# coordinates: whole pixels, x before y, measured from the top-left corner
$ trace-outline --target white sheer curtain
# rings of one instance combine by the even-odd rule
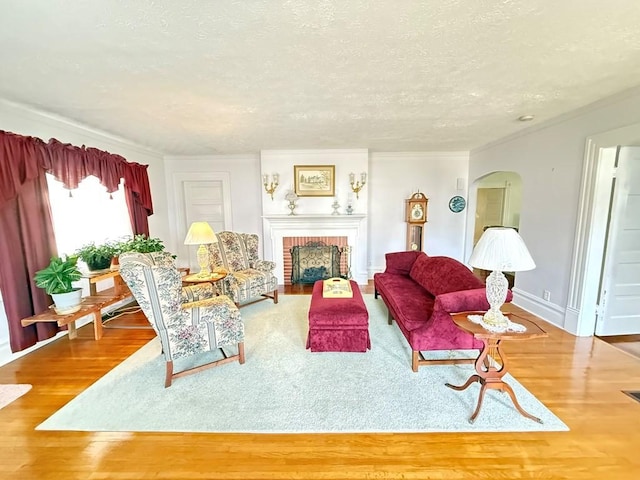
[[[71,196],[61,183],[54,179],[51,175],[47,174],[54,229],[59,254],[71,254],[80,247],[91,242],[98,244],[132,235],[132,231],[122,183],[117,191],[110,196],[99,182],[97,178],[93,176],[88,177],[80,183],[79,188],[71,191]]]

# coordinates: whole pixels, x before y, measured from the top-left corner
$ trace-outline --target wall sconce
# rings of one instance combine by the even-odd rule
[[[352,190],[356,195],[356,199],[359,199],[359,193],[360,191],[366,183],[366,179],[367,175],[364,171],[360,175],[360,181],[355,182],[355,175],[354,173],[350,173],[349,178],[349,180]]]
[[[270,195],[273,201],[273,194],[278,186],[279,184],[279,176],[276,172],[272,176],[272,180],[273,181],[269,182],[269,174],[264,174],[262,178],[263,179],[263,183],[266,193]]]

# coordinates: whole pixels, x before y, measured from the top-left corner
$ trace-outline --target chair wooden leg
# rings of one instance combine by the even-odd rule
[[[238,345],[239,361],[240,364],[244,364],[245,362],[244,342],[240,342]]]
[[[415,351],[412,351],[412,368],[413,372],[418,372],[419,364],[419,357],[420,353],[421,352],[413,350]]]
[[[167,363],[166,361],[166,373],[165,384],[165,388],[167,388],[172,385],[173,369],[173,363],[172,361],[168,361]]]
[[[278,302],[278,289],[276,288],[273,292],[273,298],[274,304],[277,304]]]

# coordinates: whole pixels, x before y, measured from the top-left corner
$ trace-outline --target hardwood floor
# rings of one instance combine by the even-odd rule
[[[640,335],[620,335],[616,336],[611,336],[599,337],[604,341],[617,348],[623,351],[640,359]]]
[[[624,353],[597,338],[577,338],[539,320],[539,325],[549,332],[548,338],[506,344],[512,374],[570,427],[570,432],[470,434],[359,434],[301,435],[61,432],[34,430],[37,425],[150,340],[154,332],[141,329],[107,329],[101,341],[94,341],[91,324],[78,330],[80,338],[70,341],[66,336],[0,368],[0,383],[31,383],[34,389],[0,411],[3,435],[0,441],[0,478],[5,479],[420,479],[638,479],[640,473],[640,404],[620,390],[640,390],[640,360]],[[283,289],[282,294],[306,293],[304,288]],[[140,314],[134,314],[132,322],[140,321]],[[405,358],[406,368],[410,370],[410,358]],[[438,408],[438,405],[424,405],[420,408]]]

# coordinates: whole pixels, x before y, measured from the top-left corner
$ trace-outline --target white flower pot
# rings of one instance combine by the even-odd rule
[[[82,288],[77,288],[70,292],[58,294],[51,294],[55,304],[54,308],[57,314],[61,315],[73,313],[80,310],[82,299]]]

